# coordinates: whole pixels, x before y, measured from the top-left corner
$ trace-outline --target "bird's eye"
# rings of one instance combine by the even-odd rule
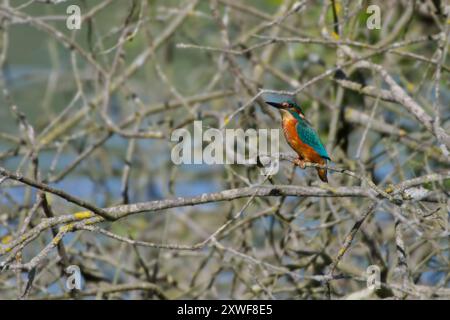
[[[290,106],[289,105],[287,102],[284,102],[283,101],[282,106],[286,108]]]

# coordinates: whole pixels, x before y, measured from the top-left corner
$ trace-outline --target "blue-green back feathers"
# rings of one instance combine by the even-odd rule
[[[299,136],[302,141],[306,144],[312,147],[321,157],[326,159],[331,160],[316,131],[305,121],[301,119],[297,119],[299,120],[296,128]]]

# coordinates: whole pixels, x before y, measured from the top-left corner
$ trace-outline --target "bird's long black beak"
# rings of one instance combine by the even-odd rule
[[[282,104],[280,103],[268,101],[266,101],[266,103],[276,108],[280,109],[282,108]]]

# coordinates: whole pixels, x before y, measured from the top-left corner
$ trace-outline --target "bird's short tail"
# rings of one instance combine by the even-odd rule
[[[317,168],[317,171],[320,179],[324,182],[328,182],[327,175],[327,169],[319,168]]]

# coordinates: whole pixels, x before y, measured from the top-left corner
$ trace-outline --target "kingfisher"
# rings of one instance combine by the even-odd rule
[[[303,111],[293,98],[289,97],[290,98],[275,99],[265,100],[266,103],[278,109],[280,112],[282,120],[282,126],[285,138],[290,146],[298,155],[298,159],[294,162],[303,169],[305,168],[305,162],[315,163],[321,165],[327,165],[327,160],[331,160],[326,150],[321,141],[317,132],[306,118]],[[327,175],[327,170],[323,168],[316,168],[319,178],[324,182],[328,182]]]

